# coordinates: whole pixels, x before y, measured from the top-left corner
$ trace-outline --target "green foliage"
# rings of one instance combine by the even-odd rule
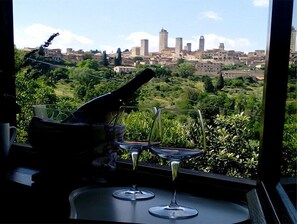
[[[59,81],[62,80],[69,81],[69,79],[68,70],[63,68],[57,68],[55,69],[50,71],[50,75],[49,76],[51,83],[55,84]]]
[[[125,136],[127,140],[130,140],[143,139],[143,136],[149,136],[150,128],[151,130],[152,118],[152,114],[146,111],[132,111],[127,115],[125,123],[126,127]]]
[[[198,76],[193,73],[190,63],[182,62],[175,68],[157,65],[150,66],[156,71],[156,77],[135,93],[127,105],[151,106],[176,108],[196,108],[201,110],[207,127],[207,146],[205,155],[197,159],[183,163],[184,167],[213,172],[242,177],[254,178],[256,174],[256,168],[257,162],[263,86],[261,82],[257,82],[251,77],[240,77],[232,79],[224,78],[224,87],[218,92],[218,79],[214,88],[215,78]],[[77,63],[76,67],[68,62],[62,62],[73,67],[58,68],[39,63],[28,61],[24,62],[24,52],[15,49],[17,102],[21,107],[21,113],[17,115],[18,137],[17,142],[27,142],[27,128],[32,116],[32,104],[53,104],[66,111],[74,110],[80,104],[118,88],[131,79],[135,75],[116,76],[111,68],[102,66],[103,62],[98,62],[91,58],[87,58]],[[291,65],[289,69],[289,79],[283,142],[282,176],[296,176],[297,155],[296,134],[297,124],[296,114],[297,110],[296,97],[297,93],[296,70],[296,65]],[[146,151],[141,155],[141,160],[155,163],[168,164],[152,154]],[[55,93],[56,87],[63,81],[63,86],[67,85],[74,94],[67,94],[68,97]],[[31,57],[40,60],[46,60],[42,55],[32,55]],[[176,136],[172,134],[178,143],[184,140],[178,138],[183,135]],[[142,69],[150,65],[139,65],[136,72]],[[142,60],[141,56],[134,59]],[[107,56],[105,51],[106,61]]]
[[[84,59],[86,60],[82,60],[77,63],[77,67],[86,68],[88,69],[99,70],[100,66],[100,64],[97,60],[93,59]]]
[[[293,63],[289,66],[289,70],[288,73],[289,79],[294,80],[295,80],[295,84],[296,83],[297,75],[297,66],[296,62],[294,65]]]
[[[195,108],[197,108],[201,110],[205,119],[206,119],[209,124],[212,124],[213,122],[214,117],[218,114],[226,114],[226,115],[234,113],[234,100],[225,93],[224,92],[220,92],[217,94],[208,94],[205,92],[201,93],[200,93],[198,98],[198,102],[195,106]]]
[[[109,63],[107,57],[106,51],[103,51],[102,58],[102,65],[106,67],[110,64]]]
[[[166,67],[162,66],[164,67],[158,66],[155,68],[156,77],[162,78],[166,78],[171,77],[172,71],[167,67]]]
[[[233,65],[230,64],[226,65],[228,64],[222,66],[222,70],[232,70],[241,69],[248,66],[245,65],[243,64],[231,64]]]
[[[15,64],[16,72],[18,72],[21,68],[24,62],[25,52],[20,50],[16,49],[16,46],[14,49],[14,54]]]
[[[203,59],[212,59],[213,57],[209,55],[203,55]]]
[[[205,76],[204,79],[204,88],[207,93],[215,93],[215,88],[210,77],[209,76]]]
[[[114,73],[112,69],[104,67],[97,70],[88,67],[89,63],[87,62],[88,63],[78,64],[79,67],[69,69],[69,76],[74,84],[74,94],[80,101],[84,102],[89,100],[98,95],[96,95],[98,92],[96,89],[98,89],[98,85],[103,82],[107,83],[106,82],[106,79],[112,78],[114,75]],[[114,86],[110,85],[109,89]]]
[[[235,65],[231,65],[227,64],[229,65],[224,65],[222,66],[222,70],[233,70],[237,68],[237,66]]]
[[[222,73],[220,73],[220,74],[217,81],[216,88],[218,90],[219,90],[223,89],[224,85],[224,79]]]
[[[135,56],[133,59],[134,62],[141,61],[143,61],[143,58],[139,56]]]
[[[44,80],[40,78],[36,79],[33,79],[30,73],[26,73],[22,71],[17,73],[16,80],[16,99],[18,104],[21,108],[21,112],[17,116],[17,125],[18,129],[17,142],[27,142],[27,133],[28,125],[33,115],[33,110],[32,106],[36,104],[55,104],[57,99],[57,98],[54,92],[54,88],[48,85]]]
[[[243,87],[244,86],[244,82],[242,78],[237,78],[233,80],[232,85],[234,87]]]
[[[295,102],[296,104],[297,94],[297,84],[296,80],[293,84],[293,82],[289,82],[288,84],[288,88],[287,95],[288,100],[292,100],[291,101],[295,100],[294,104]]]
[[[198,144],[202,150],[203,148],[204,138],[201,125],[198,120],[194,116],[189,114],[189,116],[183,115],[177,115],[173,113],[171,114],[163,114],[162,120],[163,132],[167,134],[162,136],[162,142],[169,146],[181,148],[194,148]]]
[[[85,52],[83,56],[83,60],[89,60],[93,58],[93,56],[92,52]]]
[[[147,111],[131,111],[127,116],[125,120],[126,129],[125,132],[125,136],[126,140],[144,139],[143,138],[143,136],[148,136],[150,131],[150,126],[152,123],[152,114]],[[141,161],[148,161],[156,163],[159,163],[160,160],[154,155],[151,152],[143,151],[139,159]],[[117,155],[121,158],[126,159],[130,159],[130,152],[127,150],[119,150]]]
[[[296,113],[293,115],[287,115],[286,117],[286,121],[284,127],[283,137],[282,158],[281,168],[282,176],[296,176],[297,174],[297,117]]]
[[[122,61],[121,50],[119,47],[117,50],[117,57],[115,57],[114,66],[118,66],[122,65]]]
[[[177,61],[177,65],[184,63],[186,61],[182,58],[179,58]]]
[[[199,95],[202,93],[195,88],[185,87],[187,88],[184,88],[180,96],[178,102],[177,100],[176,104],[179,108],[186,109],[191,109],[198,103]]]
[[[177,65],[177,71],[179,75],[180,76],[184,78],[185,78],[189,77],[193,75],[195,71],[195,69],[192,63],[186,62],[182,63],[181,63]]]
[[[248,178],[255,178],[257,173],[259,142],[251,139],[251,132],[248,127],[249,117],[242,114],[230,115],[232,116],[217,115],[217,116],[212,125],[208,125],[206,131],[206,150],[202,157],[197,158],[197,161],[193,161],[196,165],[196,169],[211,172],[233,176]]]
[[[214,125],[208,125],[206,129],[206,146],[204,154],[202,156],[184,161],[183,160],[182,167],[203,171],[217,173],[232,176],[248,178],[255,178],[257,173],[259,141],[251,140],[251,132],[247,125],[249,122],[249,117],[242,114],[235,114],[237,115],[226,116],[218,115],[214,121]],[[191,119],[190,117],[184,118],[185,117],[176,118],[166,117],[162,124],[166,133],[166,137],[163,141],[170,143],[174,146],[179,147],[191,147],[193,143],[199,141],[196,135],[192,135],[189,133],[195,133],[195,131],[188,132],[189,128],[184,126],[183,119]],[[136,139],[145,134],[150,130],[148,125],[143,125],[141,117],[147,116],[146,114],[138,112],[132,112],[127,119],[127,135],[131,140]],[[154,156],[150,152],[144,151],[139,160],[151,163],[167,164],[167,162]],[[129,159],[129,151],[121,152],[119,157]],[[151,117],[147,117],[147,121],[150,122]],[[192,128],[195,129],[194,122]]]

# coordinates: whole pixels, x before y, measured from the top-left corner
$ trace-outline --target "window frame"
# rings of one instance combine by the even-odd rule
[[[266,56],[264,85],[263,96],[263,104],[262,127],[260,141],[259,163],[258,170],[257,187],[247,194],[252,220],[257,223],[296,223],[297,219],[296,210],[285,191],[280,183],[281,179],[281,159],[284,123],[285,119],[285,113],[287,90],[291,31],[293,15],[293,8],[294,0],[270,0],[269,17],[268,38]]]
[[[288,198],[286,193],[280,183],[280,174],[281,152],[282,140],[285,112],[285,105],[288,79],[287,75],[289,58],[290,38],[294,0],[270,0],[268,38],[263,98],[262,135],[260,140],[259,173],[256,188],[249,192],[247,196],[251,213],[252,222],[259,218],[262,224],[268,222],[279,223],[284,220],[292,223],[297,222],[296,210]],[[13,105],[2,97],[0,97],[0,103],[5,110],[0,115],[0,121],[15,124],[16,120],[15,84],[14,52],[13,29],[13,0],[0,0],[0,34],[2,38],[0,45],[0,82],[0,92],[1,96],[11,96],[14,101]],[[183,175],[201,179],[205,178],[205,182],[215,185],[216,180],[220,182],[217,175],[201,173],[193,173],[185,171]],[[231,188],[234,183],[231,178],[225,177],[223,182]],[[1,175],[6,167],[1,167]],[[256,208],[261,208],[257,212],[253,212]],[[249,183],[249,187],[254,185]]]

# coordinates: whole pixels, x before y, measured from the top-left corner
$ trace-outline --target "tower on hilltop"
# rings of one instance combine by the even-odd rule
[[[189,52],[191,52],[191,43],[187,43],[185,47],[185,50]]]
[[[159,52],[161,52],[163,50],[168,48],[168,34],[167,30],[166,30],[162,28],[160,32],[159,33]]]
[[[199,43],[199,52],[203,52],[204,50],[205,41],[204,36],[200,36]]]
[[[149,54],[149,50],[147,49],[149,49],[148,45],[149,47],[149,43],[148,39],[142,39],[141,42],[140,55],[143,56],[148,56]]]
[[[180,37],[177,37],[176,39],[176,43],[175,50],[176,56],[179,56],[182,51],[183,41],[184,40]]]

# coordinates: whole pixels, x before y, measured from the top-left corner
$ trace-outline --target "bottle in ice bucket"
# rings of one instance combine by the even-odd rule
[[[115,166],[116,150],[114,143],[114,137],[121,137],[124,133],[124,127],[113,127],[112,119],[114,119],[119,109],[129,98],[136,90],[155,76],[155,72],[148,68],[140,72],[130,81],[121,87],[109,93],[97,97],[84,104],[65,119],[60,122],[45,119],[37,117],[33,117],[29,126],[29,141],[33,148],[41,158],[42,165],[50,167],[77,167],[85,167],[87,163],[97,167],[108,167],[112,168]]]

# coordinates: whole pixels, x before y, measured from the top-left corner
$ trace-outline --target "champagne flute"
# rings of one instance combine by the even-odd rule
[[[120,109],[114,124],[115,129],[119,126],[125,126],[125,132],[122,138],[118,138],[115,135],[115,142],[119,149],[129,150],[130,155],[132,160],[133,172],[135,173],[137,169],[138,161],[140,153],[144,150],[148,150],[148,139],[151,128],[155,115],[157,115],[157,109],[153,107],[151,108],[144,108],[132,106],[122,106]],[[155,196],[153,192],[145,191],[138,189],[136,184],[132,184],[132,187],[128,189],[120,189],[112,193],[115,198],[125,200],[140,200],[153,198]]]
[[[172,173],[172,182],[175,184],[181,162],[184,160],[199,156],[204,152],[202,150],[205,146],[205,138],[204,127],[202,117],[200,110],[165,109],[159,109],[154,121],[149,141],[151,151],[163,159],[169,160]],[[176,189],[174,189],[170,204],[152,207],[149,209],[149,213],[157,217],[173,219],[181,219],[193,217],[198,215],[198,211],[194,208],[179,205],[176,200]],[[156,144],[157,141],[160,144]]]

